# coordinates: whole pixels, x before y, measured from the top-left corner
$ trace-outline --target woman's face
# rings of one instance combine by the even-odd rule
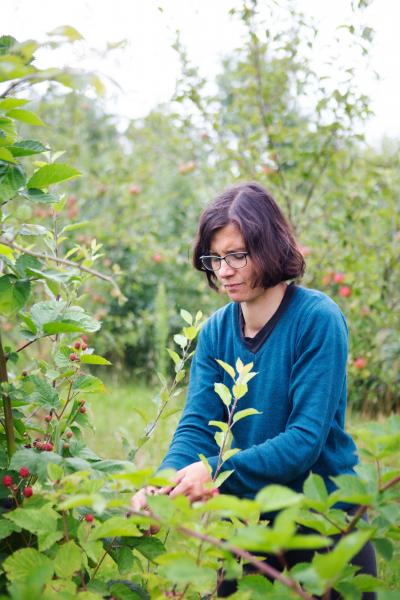
[[[257,276],[256,269],[252,262],[251,256],[247,256],[247,265],[241,269],[236,269],[227,264],[226,261],[221,261],[221,268],[214,273],[222,286],[232,300],[238,302],[251,302],[265,293],[265,289],[261,287],[251,287]],[[237,225],[233,223],[230,223],[215,233],[211,241],[210,254],[224,257],[227,254],[235,252],[243,252],[247,251],[243,237]]]

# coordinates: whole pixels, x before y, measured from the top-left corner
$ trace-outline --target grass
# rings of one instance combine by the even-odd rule
[[[153,420],[157,412],[157,408],[155,399],[159,390],[137,382],[125,382],[111,381],[106,384],[107,388],[106,393],[92,397],[89,403],[94,430],[87,434],[87,444],[101,457],[117,459],[126,459],[129,449],[135,447],[140,439],[144,436],[146,425]],[[175,398],[168,407],[165,417],[161,420],[150,441],[146,443],[136,455],[135,462],[139,468],[150,466],[156,468],[165,454],[172,436],[175,430],[184,398]],[[378,565],[379,575],[388,585],[390,589],[400,590],[400,539],[396,545],[394,556],[390,561],[386,561],[378,556]],[[349,419],[349,427],[359,425],[360,419],[359,415],[352,414]]]

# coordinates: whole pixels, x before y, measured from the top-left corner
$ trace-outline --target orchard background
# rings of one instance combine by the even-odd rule
[[[181,73],[172,99],[122,129],[117,116],[104,108],[102,75],[67,69],[37,69],[35,52],[84,41],[74,27],[62,26],[43,40],[17,40],[5,34],[0,40],[0,194],[2,226],[0,245],[0,300],[2,413],[3,518],[0,525],[4,598],[66,597],[98,598],[193,597],[212,592],[219,559],[240,578],[226,553],[202,556],[204,538],[194,549],[182,542],[181,556],[170,554],[156,542],[140,542],[138,526],[148,523],[143,516],[126,528],[112,511],[125,510],[131,491],[149,480],[168,444],[184,401],[185,374],[201,320],[227,300],[211,292],[189,258],[198,215],[215,193],[235,181],[258,180],[274,194],[293,226],[308,264],[303,284],[327,292],[340,306],[348,320],[350,334],[349,375],[349,426],[364,424],[358,435],[363,458],[378,467],[378,477],[365,467],[357,490],[345,491],[347,483],[339,487],[343,498],[375,510],[370,532],[381,558],[380,573],[388,584],[379,597],[386,598],[399,587],[398,558],[399,521],[398,458],[400,443],[400,396],[399,279],[400,273],[399,140],[386,140],[379,150],[368,147],[361,132],[370,115],[369,99],[357,85],[357,66],[348,64],[340,81],[315,71],[311,59],[318,31],[296,10],[270,2],[275,18],[284,10],[286,19],[261,20],[254,0],[231,12],[247,29],[246,43],[224,58],[213,94],[177,37],[174,47],[181,60]],[[371,582],[352,580],[344,568],[347,560],[333,567],[337,580],[315,569],[313,580],[297,576],[306,594],[320,594],[337,585],[346,598],[356,598]],[[348,44],[366,61],[374,31],[363,23],[362,11],[368,2],[357,2],[352,23],[344,26]],[[161,522],[168,517],[176,530],[170,535],[177,544],[182,517],[194,526],[200,515],[179,504],[179,517],[154,504],[154,512]],[[308,484],[303,509],[332,510],[317,480]],[[278,504],[271,507],[262,495],[251,510],[291,509],[304,501],[280,491]],[[244,580],[241,598],[265,597],[264,582]],[[258,547],[251,535],[235,532],[237,545],[250,550],[270,550],[269,541]],[[160,570],[143,567],[143,557],[150,561],[164,553]],[[237,521],[247,509],[226,502]],[[71,557],[68,585],[62,567],[68,553]],[[209,509],[216,517],[227,516],[217,504]],[[292,512],[286,516],[286,523],[304,522]],[[214,526],[213,534],[223,540],[227,532]],[[351,537],[355,523],[339,529]],[[283,594],[279,582],[267,594]],[[51,525],[43,531],[38,523],[46,517]],[[119,536],[131,543],[112,546]],[[302,595],[295,585],[286,594]],[[185,564],[183,553],[197,557]],[[38,552],[12,559],[21,551]],[[199,591],[190,581],[199,576]],[[313,523],[320,535],[330,533]],[[203,534],[210,534],[206,517]],[[353,538],[353,550],[362,538]]]

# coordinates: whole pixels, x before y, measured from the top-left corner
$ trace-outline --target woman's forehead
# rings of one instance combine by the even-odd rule
[[[246,248],[245,242],[241,231],[235,223],[229,223],[229,224],[216,231],[212,237],[210,250],[214,253],[223,254],[234,251],[245,250]]]

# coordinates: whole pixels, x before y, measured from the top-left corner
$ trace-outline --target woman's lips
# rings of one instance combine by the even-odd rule
[[[225,289],[227,289],[229,291],[234,291],[234,290],[239,288],[242,284],[243,283],[239,283],[235,284],[225,284]]]

